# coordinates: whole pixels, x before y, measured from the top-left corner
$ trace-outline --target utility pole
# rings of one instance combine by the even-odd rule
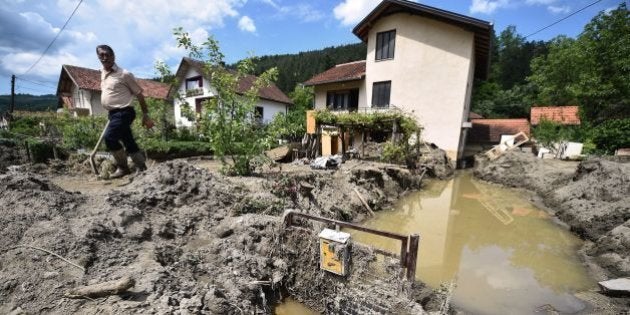
[[[11,100],[10,113],[12,116],[15,106],[15,75],[12,75],[11,80]]]

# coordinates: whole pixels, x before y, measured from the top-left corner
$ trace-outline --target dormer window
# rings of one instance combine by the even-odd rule
[[[202,88],[203,84],[203,80],[201,76],[198,76],[189,78],[185,79],[186,96],[192,96],[199,95],[203,94],[203,90]]]
[[[376,61],[380,60],[393,59],[394,57],[395,44],[396,30],[392,30],[388,31],[382,32],[377,33],[376,40]]]

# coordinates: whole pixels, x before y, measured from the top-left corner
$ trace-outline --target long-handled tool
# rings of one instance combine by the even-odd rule
[[[89,161],[93,172],[98,176],[99,172],[94,158],[100,145],[101,144],[105,134],[110,122],[108,120],[96,144],[93,151],[91,153],[89,157]]]

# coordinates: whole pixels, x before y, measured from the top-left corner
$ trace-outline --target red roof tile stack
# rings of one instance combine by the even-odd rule
[[[565,125],[579,125],[581,122],[578,114],[579,108],[578,106],[554,106],[550,107],[544,106],[546,107],[532,107],[530,120],[532,125],[538,125],[543,118],[551,121],[559,123]]]
[[[365,77],[366,68],[366,64],[364,60],[354,62],[336,65],[336,66],[321,73],[317,74],[303,84],[307,85],[317,85],[321,84],[339,82],[359,80]]]
[[[529,138],[530,132],[530,126],[527,119],[472,119],[472,128],[468,136],[468,143],[499,143],[502,135],[513,135],[523,131]]]

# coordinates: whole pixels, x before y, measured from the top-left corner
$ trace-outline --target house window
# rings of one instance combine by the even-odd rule
[[[331,91],[327,92],[327,100],[326,102],[327,108],[334,110],[348,110],[352,111],[358,109],[358,89],[351,89],[353,90]]]
[[[263,116],[264,108],[260,106],[256,106],[255,109],[254,117],[256,122],[260,124],[264,123],[263,122]]]
[[[374,82],[372,92],[372,107],[388,107],[390,103],[391,81],[385,81],[381,82]]]
[[[395,29],[390,31],[382,32],[377,33],[376,50],[376,60],[393,59],[394,57],[395,41],[396,33]]]
[[[203,80],[201,76],[195,76],[197,77],[193,77],[186,79],[185,84],[186,92],[186,96],[190,96],[199,95],[203,94],[202,85],[203,87]]]

